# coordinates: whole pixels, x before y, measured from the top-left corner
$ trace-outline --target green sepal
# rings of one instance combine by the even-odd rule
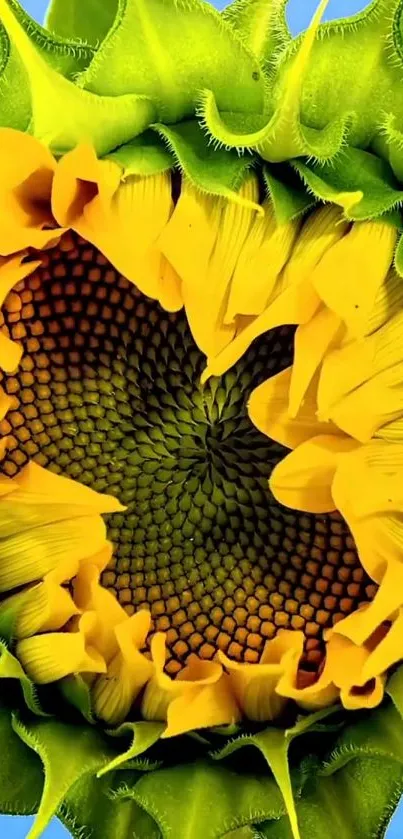
[[[12,728],[10,709],[1,707],[0,715],[0,812],[12,815],[30,815],[36,812],[41,798],[43,787],[43,774],[41,762],[33,752],[23,744]]]
[[[148,771],[159,767],[160,763],[156,761],[152,763],[136,760],[142,755],[159,740],[165,728],[165,724],[158,722],[138,721],[140,722],[125,722],[116,729],[108,731],[109,736],[116,738],[131,738],[131,744],[127,749],[116,756],[107,764],[98,771],[97,776],[98,778],[115,769],[122,769],[133,768]]]
[[[36,819],[27,839],[38,839],[61,805],[69,790],[79,781],[85,777],[94,775],[114,757],[113,749],[101,732],[87,725],[70,725],[54,720],[49,721],[32,719],[23,719],[13,714],[12,721],[13,729],[23,742],[37,753],[42,761],[45,781],[40,805]]]
[[[317,165],[296,159],[292,164],[306,186],[316,198],[337,204],[343,208],[346,218],[356,221],[374,219],[389,212],[403,203],[403,192],[388,164],[373,154],[359,149],[346,148],[329,164]]]
[[[229,25],[212,6],[199,0],[120,0],[115,22],[92,62],[79,79],[80,86],[95,93],[113,96],[136,92],[158,101],[158,121],[177,122],[194,113],[198,92],[203,86],[213,91],[222,110],[260,111],[263,105],[264,79],[258,61],[245,47]]]
[[[245,200],[239,197],[238,191],[248,171],[254,163],[252,156],[240,156],[233,150],[215,149],[208,141],[202,130],[196,121],[191,120],[172,126],[168,126],[161,124],[156,124],[152,127],[165,141],[169,149],[174,156],[181,171],[195,187],[206,193],[220,196],[260,211],[259,205]]]
[[[92,839],[160,839],[160,833],[155,823],[130,797],[125,800],[113,797],[113,792],[110,775],[98,780],[92,776],[88,775],[75,783],[68,792],[57,814],[75,839],[84,839],[88,836]],[[134,771],[128,780],[131,786],[135,784],[138,777]]]
[[[315,197],[310,194],[299,178],[288,164],[265,164],[263,167],[263,175],[269,196],[272,200],[277,221],[279,225],[285,224],[297,218],[313,207],[317,202]]]
[[[118,6],[118,0],[76,0],[50,0],[45,17],[45,25],[52,32],[62,37],[81,41],[97,47],[104,39],[112,25],[116,15]]]
[[[271,95],[265,109],[269,116],[253,130],[245,131],[245,121],[234,111],[225,114],[212,90],[204,89],[201,94],[198,110],[198,114],[206,131],[221,144],[239,149],[257,150],[264,160],[274,163],[286,161],[294,157],[309,156],[321,161],[329,160],[337,154],[343,145],[352,117],[351,112],[346,112],[318,128],[313,128],[301,120],[300,103],[302,89],[321,18],[329,0],[321,0],[310,25],[303,37],[299,49],[286,73],[276,103]]]
[[[389,161],[388,141],[394,138],[388,135],[393,123],[400,127],[403,120],[403,100],[402,91],[403,71],[402,28],[401,23],[402,7],[401,0],[372,0],[364,10],[350,17],[321,24],[315,35],[300,94],[299,104],[301,123],[318,131],[350,114],[352,119],[346,126],[346,142],[353,147],[366,149],[380,145],[382,157]],[[305,35],[297,37],[281,56],[273,89],[273,103],[280,108],[294,62],[303,45]],[[395,164],[400,157],[400,173],[403,160],[402,146],[395,143]]]
[[[236,0],[223,10],[222,16],[232,27],[252,53],[262,62],[266,73],[272,72],[278,58],[278,54],[291,40],[291,34],[288,27],[286,16],[286,8],[288,0]]]
[[[273,778],[251,773],[234,773],[224,766],[205,761],[197,761],[144,774],[133,787],[123,784],[114,794],[121,800],[132,799],[148,813],[157,824],[164,839],[217,839],[239,828],[261,822],[269,818],[278,818],[284,811],[284,802]]]
[[[79,674],[72,674],[58,681],[57,687],[61,695],[66,702],[77,710],[90,725],[94,725],[96,721],[93,713],[90,687],[83,677]]]
[[[174,158],[163,141],[156,133],[150,130],[145,132],[138,137],[107,155],[107,158],[121,167],[123,171],[122,177],[123,179],[131,175],[137,175],[146,176],[160,174],[173,168],[175,164]]]
[[[403,235],[401,235],[398,242],[395,253],[394,258],[394,266],[399,276],[403,278]]]
[[[356,722],[351,712],[346,715],[346,724],[323,765],[318,767],[315,773],[307,773],[305,785],[301,797],[297,802],[297,814],[302,839],[322,839],[323,835],[330,839],[342,839],[353,836],[357,839],[365,839],[384,836],[384,829],[403,790],[403,720],[393,704],[389,701],[377,710],[360,713]],[[292,835],[283,818],[278,824],[265,825],[261,835],[268,839],[291,839]],[[325,818],[327,828],[324,834]]]
[[[403,772],[400,766],[391,761],[372,757],[367,759],[353,759],[340,771],[329,777],[310,777],[306,784],[303,796],[298,803],[297,811],[302,839],[371,839],[382,839],[386,834],[386,830],[394,810],[398,803],[403,787]],[[293,839],[288,821],[283,817],[276,822],[271,821],[260,827],[254,839]]]
[[[156,114],[154,104],[145,96],[134,94],[122,96],[101,96],[79,89],[74,83],[55,71],[45,60],[11,8],[9,0],[0,0],[0,19],[12,44],[18,52],[28,77],[31,101],[29,130],[57,154],[64,153],[83,141],[92,142],[98,154],[105,154],[143,132],[154,119]],[[13,91],[16,82],[13,77]],[[14,8],[17,0],[12,0]]]
[[[31,99],[29,74],[15,46],[10,40],[5,29],[0,25],[0,75],[1,79],[0,96],[0,125],[22,130],[26,130],[31,116]],[[67,78],[74,78],[77,73],[85,69],[93,57],[94,52],[92,48],[74,40],[62,38],[52,35],[31,17],[16,0],[9,0],[9,4],[24,32],[28,35],[44,62]]]
[[[38,694],[38,689],[25,673],[18,659],[9,651],[6,643],[0,639],[0,679],[12,680],[19,683],[26,707],[35,715],[41,717],[48,717],[50,716],[42,707]]]
[[[390,697],[396,709],[400,714],[403,720],[403,666],[400,666],[390,678],[387,683],[386,688],[386,692]]]
[[[257,733],[249,735],[244,734],[230,741],[221,749],[212,755],[214,759],[219,760],[226,758],[240,749],[250,746],[257,748],[261,753],[274,777],[283,797],[290,823],[293,839],[300,839],[300,835],[288,757],[290,746],[294,739],[308,732],[315,731],[318,724],[339,710],[337,706],[321,710],[302,718],[290,729],[282,729],[271,726]]]

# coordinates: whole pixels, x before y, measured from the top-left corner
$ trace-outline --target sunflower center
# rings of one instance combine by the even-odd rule
[[[3,309],[2,328],[23,344],[24,356],[16,374],[3,377],[2,385],[13,398],[13,406],[0,430],[12,438],[2,469],[12,478],[30,457],[52,471],[74,478],[98,491],[111,493],[127,506],[127,512],[109,517],[109,536],[116,546],[112,565],[103,574],[102,584],[114,592],[129,615],[144,605],[151,610],[154,629],[166,631],[169,651],[168,672],[177,673],[192,651],[209,660],[219,647],[234,659],[257,662],[265,644],[281,628],[303,629],[306,636],[306,662],[314,668],[320,663],[322,631],[372,597],[375,591],[360,565],[350,533],[339,516],[311,516],[280,508],[268,491],[268,475],[285,452],[254,428],[245,410],[251,390],[292,361],[292,330],[277,330],[256,341],[234,369],[203,387],[199,383],[205,360],[192,339],[184,313],[168,314],[129,283],[89,244],[71,236],[60,247],[43,255],[43,265],[11,293]]]

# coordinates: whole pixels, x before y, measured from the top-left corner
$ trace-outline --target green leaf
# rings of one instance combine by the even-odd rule
[[[23,744],[12,728],[10,711],[5,708],[0,708],[0,753],[2,757],[0,761],[0,812],[15,815],[28,815],[36,812],[41,798],[43,786],[43,773],[41,763],[35,754]]]
[[[78,88],[75,84],[56,72],[45,60],[11,8],[8,0],[0,0],[0,19],[13,46],[18,52],[29,79],[31,102],[30,131],[56,153],[63,153],[84,140],[92,142],[98,154],[104,154],[140,134],[155,118],[154,104],[144,96],[133,94],[122,96],[100,97]],[[12,76],[13,92],[16,85],[17,77]],[[13,97],[9,108],[14,106]]]
[[[153,818],[158,825],[164,839],[218,839],[235,829],[261,822],[269,818],[277,818],[285,811],[281,795],[273,779],[252,774],[232,772],[222,765],[218,766],[204,760],[144,774],[132,789],[124,785],[115,792],[118,799],[132,798]]]
[[[128,722],[124,723],[116,729],[108,732],[109,736],[116,738],[131,738],[131,745],[98,771],[97,777],[101,777],[112,770],[119,768],[126,768],[129,766],[133,768],[143,768],[135,759],[144,753],[159,740],[165,728],[165,723],[141,721],[134,723]],[[154,764],[155,768],[159,764]]]
[[[234,150],[215,149],[211,146],[197,122],[189,120],[174,126],[167,126],[160,124],[153,125],[153,129],[163,137],[186,177],[199,189],[207,193],[221,196],[240,203],[248,203],[239,198],[237,191],[241,185],[248,170],[253,165],[253,159],[249,156],[238,156]],[[252,207],[258,209],[258,204],[251,203]]]
[[[80,85],[93,92],[113,96],[136,92],[158,101],[158,120],[165,122],[177,122],[194,113],[197,96],[203,86],[213,91],[222,110],[235,109],[242,112],[261,111],[263,105],[264,79],[258,62],[237,37],[229,25],[212,6],[199,0],[120,0],[117,17],[113,26],[92,62],[80,79]]]
[[[288,754],[291,743],[296,738],[309,731],[314,731],[318,723],[338,711],[338,707],[324,709],[299,720],[292,729],[279,729],[271,727],[252,735],[243,735],[230,741],[218,752],[213,755],[214,759],[220,760],[229,756],[240,749],[249,746],[256,747],[262,754],[277,783],[283,797],[290,823],[293,839],[300,839],[300,835],[289,766]]]
[[[59,817],[75,839],[82,839],[87,836],[93,839],[160,839],[160,833],[154,821],[129,797],[124,800],[113,797],[109,776],[99,780],[88,775],[73,785],[67,794],[58,812]],[[138,779],[138,774],[133,772],[128,778],[128,784],[133,787]]]
[[[33,683],[26,675],[19,661],[8,649],[6,644],[0,640],[0,679],[9,680],[13,680],[19,682],[26,707],[34,714],[43,717],[47,717],[50,715],[44,711],[38,697],[37,688]],[[0,683],[0,694],[6,690],[5,685]]]
[[[81,41],[96,46],[103,41],[112,25],[117,12],[118,0],[77,0],[51,0],[45,16],[45,24],[49,30],[62,37]]]
[[[292,162],[294,169],[298,172],[306,186],[317,198],[340,205],[344,210],[347,218],[353,220],[363,220],[377,218],[403,203],[403,192],[388,164],[373,154],[359,149],[346,148],[329,164],[317,165],[298,160]]]
[[[316,199],[307,190],[293,171],[289,165],[281,164],[265,164],[263,168],[263,175],[268,191],[273,203],[277,221],[279,225],[285,224],[300,216],[316,204]]]
[[[133,175],[140,175],[144,176],[158,174],[162,173],[174,167],[174,157],[166,147],[162,139],[156,134],[150,130],[142,134],[138,137],[107,155],[108,159],[118,164],[123,169],[123,178]]]
[[[87,725],[69,725],[55,720],[49,721],[29,719],[25,720],[13,715],[13,728],[23,742],[39,755],[43,764],[45,780],[41,801],[37,817],[27,839],[39,839],[41,834],[61,805],[72,786],[87,776],[92,776],[115,756],[109,744],[99,731]]]
[[[286,8],[288,0],[236,0],[224,9],[222,15],[228,22],[244,43],[250,50],[263,64],[266,72],[270,72],[278,57],[278,52],[282,49],[291,41],[291,37],[286,18]]]

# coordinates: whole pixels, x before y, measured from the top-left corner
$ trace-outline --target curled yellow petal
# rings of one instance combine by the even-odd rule
[[[89,610],[96,615],[97,623],[97,631],[95,643],[98,650],[108,664],[117,652],[119,647],[115,630],[118,625],[126,621],[128,616],[112,593],[103,587],[100,582],[100,575],[104,565],[93,563],[91,559],[87,562],[83,562],[73,583],[73,593],[74,601],[78,608],[84,612]],[[112,546],[108,546],[109,559],[112,553]]]
[[[157,240],[168,221],[173,209],[170,173],[165,173],[143,177],[135,175],[128,176],[123,182],[121,168],[111,161],[99,161],[90,145],[81,145],[64,156],[58,165],[55,175],[52,194],[53,210],[56,218],[73,229],[98,248],[122,275],[137,285],[144,294],[156,299],[175,296],[175,307],[180,293],[178,284],[174,285],[172,275],[167,273],[168,285],[163,289],[166,268]]]
[[[284,458],[273,470],[270,480],[270,487],[276,499],[281,503],[291,508],[314,513],[323,513],[335,510],[336,506],[332,493],[332,485],[339,461],[342,456],[352,450],[357,444],[352,440],[346,437],[327,436],[323,435],[307,441],[298,447]]]
[[[156,632],[151,643],[151,650],[154,672],[145,689],[141,708],[144,718],[152,720],[167,720],[167,726],[162,736],[170,737],[200,728],[228,724],[240,718],[240,712],[230,690],[228,679],[225,675],[220,664],[199,659],[195,656],[190,656],[186,666],[174,680],[164,673],[165,657],[165,634]]]
[[[255,664],[247,663],[239,663],[228,658],[221,650],[218,654],[218,658],[229,674],[230,685],[239,706],[243,713],[248,719],[261,722],[275,720],[281,713],[287,700],[276,692],[277,685],[282,677],[292,682],[295,680],[304,644],[304,637],[302,632],[281,630],[275,639],[267,641],[259,663]]]
[[[394,618],[390,627],[382,634],[378,643],[372,649],[363,669],[363,677],[367,680],[375,680],[379,678],[379,674],[386,674],[392,666],[402,661],[403,657],[403,609],[399,609]]]
[[[141,610],[115,627],[115,633],[118,650],[109,663],[106,674],[99,677],[92,688],[92,697],[94,710],[97,716],[111,725],[117,725],[124,721],[141,690],[152,676],[154,667],[152,663],[141,651],[145,644],[151,623],[151,613],[146,610]]]
[[[344,621],[341,621],[334,629],[329,631],[325,637],[327,641],[326,648],[326,670],[334,683],[340,690],[340,698],[343,705],[347,710],[358,710],[364,708],[374,708],[383,700],[385,679],[382,669],[372,676],[368,677],[367,664],[373,650],[377,648],[378,643],[383,637],[383,631],[377,631],[365,644],[357,645],[341,634]]]
[[[339,696],[339,690],[332,681],[326,667],[323,672],[317,678],[310,680],[310,684],[305,684],[305,679],[301,679],[302,672],[298,671],[294,678],[290,678],[290,674],[286,673],[281,677],[276,688],[278,694],[286,699],[292,699],[303,709],[307,711],[316,711],[334,704],[337,700]]]
[[[392,263],[398,236],[398,232],[395,227],[380,220],[374,221],[358,222],[353,225],[350,231],[325,254],[312,276],[313,285],[323,301],[347,326],[351,335],[360,336],[365,334],[370,314],[374,306],[379,289],[385,283]]]
[[[106,664],[94,645],[94,631],[96,627],[96,618],[92,613],[88,613],[80,618],[77,632],[67,632],[45,633],[19,641],[16,647],[16,654],[26,673],[35,684],[47,684],[58,680],[73,673],[101,673],[106,671]]]
[[[0,128],[0,159],[1,163],[0,192],[0,254],[6,256],[23,250],[29,246],[40,250],[57,240],[62,231],[53,229],[55,225],[51,210],[50,201],[52,184],[56,163],[49,150],[31,135],[8,128]]]

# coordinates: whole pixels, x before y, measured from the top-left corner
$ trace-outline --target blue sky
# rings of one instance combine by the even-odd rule
[[[292,30],[296,33],[305,27],[317,6],[318,0],[289,0],[289,20]],[[7,839],[25,839],[32,820],[28,818],[6,817],[0,817],[0,837],[7,837]],[[326,15],[327,19],[339,17],[355,13],[367,5],[366,0],[331,0]],[[37,20],[42,21],[47,4],[47,0],[21,0],[23,5]],[[403,805],[400,813],[396,815],[389,830],[387,839],[401,839],[403,832]],[[62,825],[55,820],[45,833],[44,839],[68,839],[69,835]],[[222,9],[227,3],[223,0],[218,0],[213,4]]]

